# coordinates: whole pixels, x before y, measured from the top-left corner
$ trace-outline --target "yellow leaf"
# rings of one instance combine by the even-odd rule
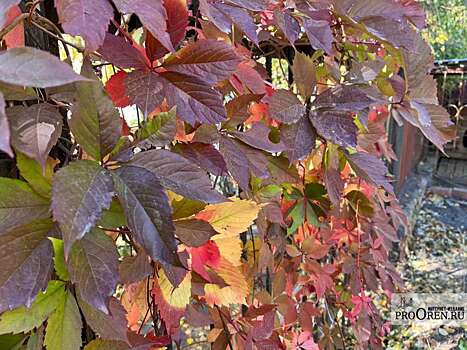
[[[209,222],[215,230],[221,234],[230,235],[236,235],[246,231],[250,225],[252,225],[258,214],[261,207],[254,202],[247,200],[235,200],[235,199],[230,202],[221,203],[219,204],[209,205],[202,211],[196,215],[196,217]]]

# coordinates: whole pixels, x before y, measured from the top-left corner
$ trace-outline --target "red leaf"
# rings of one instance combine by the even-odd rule
[[[125,89],[125,80],[128,75],[128,73],[124,71],[120,71],[115,74],[110,78],[105,87],[106,91],[111,98],[116,107],[125,107],[130,105],[131,103],[129,98],[126,94]]]
[[[16,25],[13,30],[6,34],[3,39],[5,42],[7,47],[10,48],[18,47],[22,47],[25,45],[24,24],[22,20],[21,22]],[[6,18],[7,18],[5,25],[6,26],[10,25],[16,17],[22,14],[21,10],[18,5],[13,5],[7,12]]]
[[[214,40],[199,40],[186,46],[165,60],[163,66],[169,70],[199,77],[209,83],[215,83],[223,80],[229,78],[231,74],[235,71],[237,66],[241,59],[234,50],[232,46],[222,41]]]
[[[190,250],[192,261],[192,270],[196,272],[203,277],[206,281],[211,281],[210,277],[206,270],[206,266],[214,268],[218,266],[220,262],[220,252],[215,242],[209,241],[202,246],[197,248],[191,248]]]
[[[186,0],[163,0],[167,15],[167,32],[168,32],[173,46],[176,47],[184,39],[186,30],[188,23],[188,18],[189,14]],[[146,52],[151,61],[162,57],[168,52],[154,36],[149,31],[146,38]]]

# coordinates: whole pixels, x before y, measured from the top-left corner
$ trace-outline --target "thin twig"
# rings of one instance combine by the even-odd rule
[[[81,52],[81,53],[85,51],[85,49],[68,41],[61,37],[53,33],[47,29],[37,23],[33,21],[31,23],[39,29],[55,39],[60,41],[67,45],[68,45],[74,48],[79,52]]]
[[[19,23],[23,21],[29,17],[29,13],[22,13],[22,14],[15,18],[10,24],[0,31],[0,39],[1,41],[6,34],[7,34],[16,27]]]

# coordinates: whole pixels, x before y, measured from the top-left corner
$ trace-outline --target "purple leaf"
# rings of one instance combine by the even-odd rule
[[[113,35],[109,33],[106,33],[104,42],[100,48],[99,52],[104,60],[112,63],[118,67],[124,69],[130,68],[147,69],[150,63],[146,57],[135,47],[124,38],[122,37]]]
[[[99,229],[93,229],[81,239],[73,244],[67,263],[71,279],[77,286],[82,298],[93,307],[105,314],[109,314],[108,303],[109,305],[109,297],[113,295],[117,284],[119,280],[118,267],[118,251],[112,239]]]
[[[337,206],[339,204],[342,192],[344,188],[344,183],[340,176],[340,172],[333,168],[327,168],[324,173],[324,180],[327,190],[329,198],[333,204]]]
[[[169,35],[167,32],[167,13],[162,1],[144,0],[134,0],[130,1],[126,0],[113,0],[114,3],[120,12],[128,14],[129,13],[135,13],[143,24],[160,43],[169,51],[174,51],[174,49]]]
[[[203,169],[207,171],[216,176],[223,176],[227,175],[227,170],[225,162],[222,156],[219,152],[213,145],[195,142],[195,143],[182,144],[182,143],[177,144],[173,149],[173,150],[181,155],[199,166]]]
[[[14,148],[31,158],[37,160],[44,170],[45,165],[49,152],[56,143],[62,131],[63,116],[59,112],[58,107],[45,103],[31,105],[30,107],[18,106],[6,109],[11,127],[12,137],[11,142]]]
[[[287,154],[290,162],[300,160],[307,156],[312,151],[315,146],[316,138],[316,133],[308,118],[304,116],[296,123],[288,125],[284,125],[281,129],[281,138],[283,142],[287,147]]]
[[[75,73],[71,67],[54,56],[47,52],[29,47],[23,47],[21,48],[12,48],[0,54],[0,81],[15,85],[43,88],[53,87],[79,81],[86,81],[87,79]]]
[[[357,136],[358,128],[354,122],[350,112],[338,110],[330,110],[328,111],[323,111],[319,112],[311,118],[311,120],[318,133],[326,139],[343,147],[356,147],[357,143]]]
[[[328,21],[311,19],[304,19],[304,28],[310,42],[311,46],[316,49],[321,49],[325,51],[328,55],[332,55],[333,51],[332,42],[333,44],[333,37],[329,22]]]
[[[293,45],[298,38],[301,32],[300,24],[298,22],[290,13],[288,9],[280,10],[276,9],[274,12],[274,18],[277,25],[284,34],[288,41]]]
[[[192,219],[182,219],[174,222],[176,230],[176,234],[182,243],[190,247],[199,247],[206,243],[211,237],[217,233],[213,228],[208,222],[202,220]]]
[[[150,263],[150,259],[147,254],[142,251],[138,251],[138,254],[135,256],[130,256],[123,258],[120,264],[120,282],[124,284],[128,284],[140,281],[153,273],[153,268]]]
[[[268,5],[267,1],[263,0],[226,0],[227,3],[230,3],[239,7],[245,8],[252,11],[261,11],[266,10]]]
[[[209,39],[210,40],[199,40],[184,47],[165,60],[163,66],[169,70],[190,75],[196,76],[204,80],[208,83],[213,84],[229,78],[236,68],[241,59],[234,50],[233,46],[221,41]]]
[[[225,119],[225,109],[222,100],[222,95],[201,79],[180,73],[168,71],[160,73],[135,71],[129,73],[125,81],[126,87],[126,91],[131,101],[139,106],[146,116],[153,111],[166,97],[169,107],[177,106],[177,114],[184,120],[193,125],[197,122],[212,124],[219,122]]]
[[[110,206],[114,192],[111,178],[108,172],[93,161],[85,160],[79,160],[59,170],[54,177],[52,193],[52,208],[54,219],[58,222],[63,235],[65,255],[67,257],[74,242],[84,237],[91,229],[102,214],[103,210],[108,209]]]
[[[106,0],[55,0],[55,3],[60,22],[65,32],[75,36],[79,34],[85,41],[87,50],[92,52],[98,49],[103,42],[110,20],[113,16],[113,9],[111,4]]]
[[[287,146],[281,142],[277,143],[273,143],[269,138],[269,134],[271,130],[264,123],[258,122],[253,124],[251,128],[244,132],[231,132],[235,137],[250,146],[256,148],[272,153],[282,152],[282,151],[286,150]]]
[[[316,72],[315,65],[312,58],[304,54],[297,51],[295,54],[292,69],[293,73],[294,81],[302,97],[306,98],[306,99],[312,96],[314,89],[316,85]]]
[[[358,152],[353,154],[349,154],[346,156],[348,160],[350,165],[357,175],[366,181],[377,186],[381,186],[388,192],[394,194],[393,187],[386,176],[388,171],[383,161],[375,156],[370,154],[361,152]]]
[[[334,88],[328,89],[318,96],[314,102],[314,103],[318,108],[337,109],[344,111],[360,111],[372,105],[376,100],[368,95],[366,92],[356,86],[342,85]]]
[[[15,227],[23,225],[37,219],[44,219],[50,217],[50,204],[48,200],[38,195],[24,182],[19,180],[0,177],[0,236]]]
[[[242,143],[232,138],[224,136],[220,140],[220,151],[226,161],[227,167],[232,176],[238,183],[243,190],[248,191],[249,187],[250,173],[260,178],[267,178],[269,174],[268,169],[268,160],[265,153]]]
[[[272,118],[281,122],[288,124],[294,123],[298,121],[305,113],[305,107],[300,101],[295,94],[287,90],[280,89],[272,95],[270,99],[269,110]]]
[[[142,167],[152,172],[161,181],[162,185],[168,189],[185,197],[209,203],[217,203],[227,201],[222,195],[213,189],[209,178],[206,173],[196,165],[180,155],[166,150],[150,150],[136,154],[130,165]]]
[[[108,340],[112,340],[125,342],[129,343],[127,331],[128,333],[126,312],[119,300],[114,297],[111,297],[109,303],[109,313],[106,314],[96,309],[85,301],[80,298],[78,300],[80,308],[83,313],[87,323],[101,339]]]
[[[0,257],[0,261],[2,268],[0,271],[0,313],[6,310],[15,308],[22,305],[30,307],[37,293],[41,290],[45,289],[50,278],[53,266],[52,259],[53,253],[52,244],[47,238],[47,233],[52,227],[52,220],[45,220],[43,221],[35,221],[29,224],[18,227],[6,233],[0,234],[0,245],[2,248],[2,253]]]
[[[172,220],[172,211],[168,201],[168,198],[158,178],[148,170],[138,166],[125,166],[118,169],[113,173],[113,177],[116,191],[125,213],[129,227],[136,241],[144,248],[146,252],[153,260],[173,265],[178,265],[180,264],[177,254],[177,247],[174,235],[175,229]]]
[[[200,9],[202,14],[209,18],[220,30],[226,33],[230,33],[234,23],[253,43],[258,44],[258,37],[256,31],[256,25],[252,18],[246,9],[231,5],[218,1],[214,1],[200,0]]]
[[[5,108],[6,106],[3,94],[0,91],[0,151],[7,153],[10,157],[14,157],[13,151],[10,145],[10,129],[7,117],[6,116]]]

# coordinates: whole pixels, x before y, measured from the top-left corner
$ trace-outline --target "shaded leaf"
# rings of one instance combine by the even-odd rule
[[[124,226],[127,226],[125,215],[122,207],[118,199],[114,198],[111,203],[109,209],[104,210],[101,217],[97,222],[97,225],[103,227],[104,229],[109,228],[116,228]]]
[[[338,205],[340,201],[341,195],[344,188],[344,183],[341,178],[339,171],[333,168],[329,168],[325,170],[323,179],[324,179],[329,197],[329,198],[334,205]]]
[[[333,41],[333,37],[329,22],[322,20],[310,19],[304,19],[304,28],[308,38],[312,47],[316,49],[321,49],[325,51],[328,55],[332,55],[333,49],[332,45]]]
[[[225,123],[229,126],[235,126],[242,123],[247,120],[250,115],[250,107],[253,102],[259,102],[263,95],[257,94],[243,94],[227,102],[226,107],[225,105],[228,119]]]
[[[14,147],[26,155],[38,161],[44,170],[49,152],[56,143],[61,133],[63,121],[63,117],[59,112],[57,107],[46,103],[35,104],[29,107],[17,106],[7,109],[8,117],[11,125],[12,137],[11,142]]]
[[[135,71],[128,74],[125,80],[126,92],[132,102],[136,104],[141,108],[145,115],[147,115],[160,105],[165,97],[170,107],[177,106],[177,114],[184,120],[193,125],[197,122],[213,124],[221,121],[225,119],[225,110],[222,101],[222,95],[200,78],[176,72],[170,71],[157,73],[153,72],[147,72]]]
[[[174,192],[186,197],[210,203],[218,203],[226,200],[222,195],[213,189],[209,178],[203,170],[180,155],[166,150],[151,150],[139,153],[135,156],[130,164],[135,166],[142,167],[152,172],[159,179],[163,186]]]
[[[268,166],[268,160],[265,153],[242,143],[232,138],[225,136],[221,138],[219,146],[221,154],[222,154],[226,162],[227,168],[232,176],[243,190],[248,191],[249,187],[250,173],[260,178],[267,178],[269,173],[267,168]]]
[[[15,85],[43,88],[58,86],[78,81],[83,81],[87,79],[75,73],[72,68],[65,63],[61,61],[56,57],[47,52],[29,47],[13,48],[0,54],[0,81]],[[23,69],[26,65],[29,69]]]
[[[179,220],[174,222],[177,236],[181,241],[184,244],[190,247],[198,247],[206,243],[216,232],[210,224],[205,221],[194,219],[185,219],[183,220]]]
[[[277,25],[284,34],[287,39],[293,45],[298,38],[301,32],[300,24],[298,22],[291,14],[288,9],[278,10],[277,8],[274,12],[274,19]]]
[[[296,123],[288,125],[284,125],[281,129],[281,137],[282,141],[287,147],[286,152],[290,162],[293,162],[301,159],[308,155],[312,151],[315,146],[316,138],[316,133],[309,119],[304,116]]]
[[[49,317],[47,325],[44,343],[48,350],[79,350],[82,343],[81,334],[82,322],[80,313],[75,299],[71,292],[67,292],[61,303],[57,307],[54,313]]]
[[[108,314],[108,304],[109,298],[115,291],[116,286],[120,278],[118,271],[118,254],[117,249],[112,239],[99,229],[93,229],[80,240],[74,243],[68,259],[67,264],[71,279],[77,286],[81,296],[85,301],[101,312]]]
[[[128,14],[129,13],[135,13],[143,24],[160,43],[169,51],[174,51],[173,45],[167,32],[167,25],[166,21],[167,15],[165,8],[162,1],[132,0],[134,1],[120,0],[114,0],[114,3],[120,12]]]
[[[232,132],[231,134],[235,136],[238,139],[252,147],[260,149],[271,153],[275,153],[283,151],[287,148],[282,142],[275,143],[270,140],[269,135],[272,130],[263,123],[259,122],[252,125],[252,127],[244,132]]]
[[[140,50],[130,43],[124,38],[120,36],[116,36],[109,33],[106,33],[104,42],[99,50],[99,52],[104,60],[112,63],[118,67],[124,69],[133,68],[146,69],[151,66],[149,60],[144,56]]]
[[[226,33],[230,33],[234,23],[253,43],[258,44],[258,37],[256,31],[256,25],[246,9],[228,4],[229,3],[224,3],[205,0],[200,0],[200,9],[202,14],[209,18],[220,30]]]
[[[5,110],[6,104],[2,93],[0,90],[0,151],[7,153],[11,157],[15,156],[14,155],[10,145],[10,128],[8,120],[6,114]]]
[[[143,148],[147,148],[151,146],[158,147],[162,147],[168,145],[174,138],[176,134],[176,107],[167,112],[161,112],[157,114],[152,118],[143,122],[143,123],[136,133],[137,143],[138,147]]]
[[[164,5],[167,15],[167,31],[169,34],[173,47],[177,47],[184,37],[187,28],[189,16],[188,8],[186,0],[165,0]],[[146,35],[145,47],[147,55],[152,61],[164,56],[168,52],[153,35],[149,31]]]
[[[119,269],[120,273],[120,282],[124,284],[128,284],[137,282],[142,280],[147,277],[153,273],[153,268],[150,263],[150,259],[147,254],[142,251],[138,251],[137,256],[130,256],[126,257],[121,261]]]
[[[390,183],[386,175],[388,171],[383,161],[375,156],[370,154],[361,152],[356,152],[358,153],[348,154],[346,157],[355,173],[364,180],[377,186],[382,186],[386,191],[390,193],[394,193],[393,187]]]
[[[369,107],[376,101],[372,98],[363,90],[355,86],[347,85],[341,85],[334,88],[328,89],[319,95],[313,103],[319,108],[333,108],[345,111],[359,111]]]
[[[86,49],[91,52],[97,50],[103,42],[110,20],[113,16],[113,9],[111,4],[105,0],[55,0],[55,3],[60,22],[65,32],[75,36],[77,35],[82,36],[86,43]]]
[[[78,297],[78,301],[80,308],[83,313],[87,323],[99,336],[101,338],[107,340],[112,340],[128,342],[126,312],[118,299],[112,297],[109,302],[109,314],[106,314],[101,311],[97,310],[92,306]]]
[[[0,82],[0,91],[4,96],[5,100],[15,100],[22,101],[33,100],[37,100],[37,95],[34,89],[30,87],[18,86]]]
[[[4,178],[0,178],[0,236],[13,228],[27,223],[37,219],[42,219],[50,217],[50,204],[48,200],[34,193],[31,189],[25,182],[14,179]]]
[[[0,312],[17,307],[22,305],[31,306],[36,295],[41,289],[45,289],[50,278],[52,267],[52,247],[51,243],[47,238],[47,234],[52,226],[52,220],[45,220],[43,221],[35,221],[29,224],[18,227],[4,234],[0,235],[0,245],[2,248],[2,254],[0,260],[2,267],[0,271]]]
[[[199,40],[184,47],[165,60],[163,66],[169,70],[199,77],[211,84],[227,79],[232,75],[241,59],[236,53],[232,46],[222,41],[209,39],[207,40]]]
[[[305,113],[305,107],[295,95],[291,92],[287,90],[277,90],[271,98],[269,106],[269,110],[272,118],[285,123],[290,124],[298,121]]]
[[[94,162],[86,160],[79,160],[61,169],[55,174],[54,178],[52,194],[52,208],[54,219],[58,222],[63,235],[65,252],[65,256],[67,257],[74,242],[82,238],[94,226],[104,210],[109,208],[114,194],[111,177],[107,171]]]
[[[3,313],[0,319],[0,334],[10,333],[14,333],[14,334],[26,332],[39,327],[55,309],[65,296],[65,283],[60,281],[50,281],[45,292],[37,294],[35,299],[30,308],[22,306],[13,310]]]
[[[318,111],[311,119],[312,122],[318,133],[326,139],[343,147],[355,147],[357,144],[357,136],[358,128],[354,121],[351,113],[346,111],[336,110],[331,110],[329,111]]]
[[[207,171],[216,176],[225,176],[227,173],[227,168],[224,159],[217,149],[213,145],[196,142],[185,144],[179,143],[172,149],[181,155],[199,166],[203,169]]]
[[[90,156],[97,160],[101,160],[114,149],[121,135],[120,116],[113,104],[104,91],[102,85],[98,80],[91,82],[85,82],[77,84],[76,91],[76,103],[73,104],[72,111],[72,116],[69,122],[70,129],[77,141]],[[85,61],[82,71],[83,75],[95,80],[96,77],[89,61]]]
[[[148,255],[154,260],[173,265],[178,265],[179,261],[176,253],[177,249],[174,235],[175,229],[172,220],[171,208],[168,202],[167,196],[157,177],[151,172],[138,166],[126,166],[116,170],[113,174],[114,182],[117,193],[128,221],[128,225],[137,242],[142,245]]]

